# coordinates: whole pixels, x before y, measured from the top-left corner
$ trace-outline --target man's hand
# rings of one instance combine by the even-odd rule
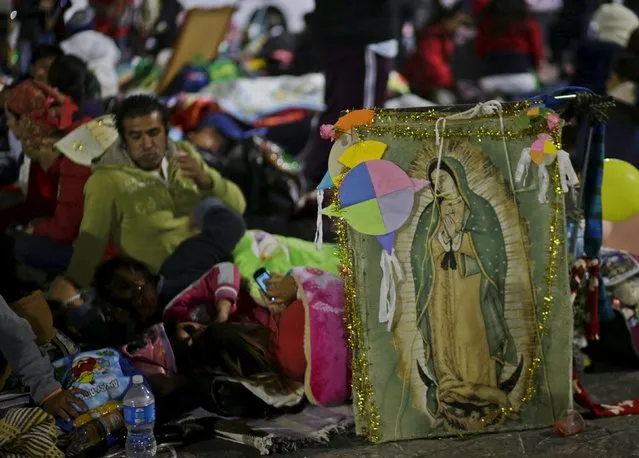
[[[213,184],[210,176],[206,173],[201,165],[193,156],[186,152],[180,151],[175,155],[175,162],[183,177],[189,179],[193,180],[200,190],[204,190],[211,189]]]
[[[267,294],[273,299],[269,305],[278,306],[287,306],[297,298],[297,281],[291,276],[286,276],[278,274],[273,274],[265,283],[267,287]]]
[[[58,276],[54,281],[49,290],[48,297],[61,303],[61,304],[74,305],[82,304],[82,298],[77,298],[69,304],[69,301],[78,295],[78,291],[75,285],[62,276]]]
[[[29,222],[24,231],[25,234],[29,234],[30,235],[34,234],[35,228],[37,225],[42,219],[41,218],[37,218]]]
[[[215,323],[223,323],[228,321],[230,311],[233,305],[231,301],[227,299],[221,299],[217,301],[216,306],[217,313],[215,319]]]
[[[83,390],[76,388],[68,390],[62,390],[48,398],[42,405],[42,408],[48,413],[52,415],[58,416],[65,420],[72,418],[75,418],[82,413],[87,411],[88,409],[84,401],[76,396],[80,395],[88,397],[89,393]]]

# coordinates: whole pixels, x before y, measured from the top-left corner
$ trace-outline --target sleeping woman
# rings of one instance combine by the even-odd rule
[[[205,333],[216,342],[210,342],[203,354],[186,364],[191,369],[204,356],[209,359],[216,358],[223,363],[224,373],[232,377],[248,378],[238,372],[245,364],[235,365],[237,356],[227,357],[223,353],[235,348],[246,357],[259,354],[271,363],[287,380],[304,385],[306,395],[311,402],[318,404],[340,404],[350,397],[350,359],[343,322],[344,302],[342,281],[335,275],[316,268],[303,267],[292,269],[291,275],[273,275],[267,283],[267,289],[256,301],[251,295],[252,288],[243,281],[237,265],[229,263],[218,264],[168,304],[163,310],[159,309],[157,291],[158,281],[143,264],[131,259],[117,258],[102,265],[95,278],[96,292],[103,302],[108,303],[114,322],[124,325],[135,323],[138,331],[152,324],[152,320],[159,315],[168,329],[174,329],[177,323],[189,323],[181,326],[198,336]],[[260,340],[259,351],[250,351],[245,348],[247,344]],[[257,333],[259,339],[246,339],[246,332]],[[221,349],[217,353],[210,349]]]

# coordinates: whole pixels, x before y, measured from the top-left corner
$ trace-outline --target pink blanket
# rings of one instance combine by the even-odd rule
[[[298,282],[300,297],[305,307],[305,322],[304,347],[307,362],[305,380],[305,389],[307,397],[313,405],[333,405],[345,403],[351,397],[351,354],[348,346],[344,315],[345,300],[342,280],[337,276],[318,269],[306,268],[294,268],[292,272]]]

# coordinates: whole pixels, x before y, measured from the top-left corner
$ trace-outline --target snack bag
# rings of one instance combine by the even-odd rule
[[[138,373],[127,359],[123,357],[116,349],[106,348],[101,350],[84,352],[56,361],[54,365],[58,378],[65,388],[78,388],[90,393],[84,400],[89,410],[96,409],[104,405],[109,401],[121,400],[129,386],[132,376]]]

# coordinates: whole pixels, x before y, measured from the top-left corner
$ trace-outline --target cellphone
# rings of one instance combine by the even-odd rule
[[[267,296],[268,297],[272,299],[267,293],[267,287],[265,282],[271,277],[271,274],[264,268],[260,268],[255,272],[253,276],[255,280],[261,289]]]

